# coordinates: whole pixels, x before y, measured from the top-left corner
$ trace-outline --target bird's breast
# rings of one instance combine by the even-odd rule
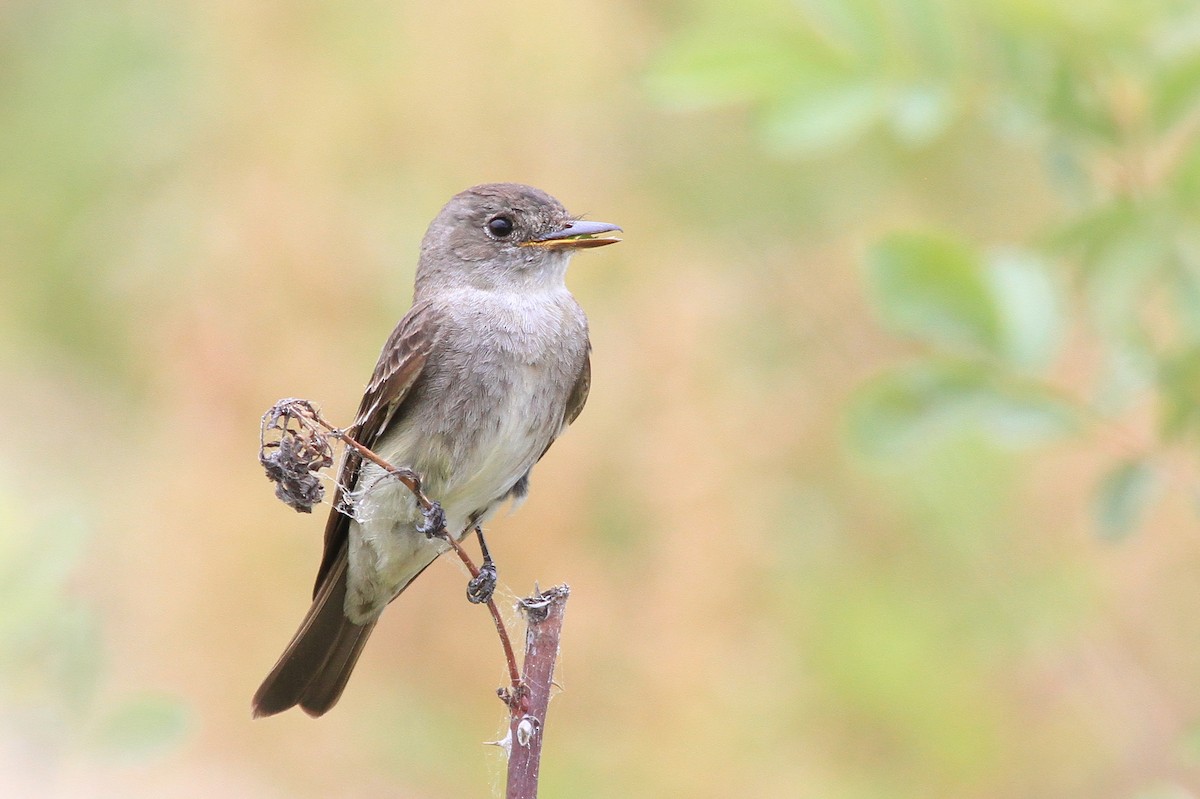
[[[561,432],[565,405],[587,351],[586,323],[572,313],[572,307],[524,296],[483,306],[464,304],[428,362],[417,387],[401,415],[380,440],[381,454],[393,463],[408,465],[424,477],[428,495],[442,503],[450,519],[464,521],[475,512],[490,509],[535,463],[552,439]]]

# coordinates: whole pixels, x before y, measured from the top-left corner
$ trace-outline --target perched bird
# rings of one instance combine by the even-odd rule
[[[582,410],[591,385],[587,317],[564,284],[567,265],[574,251],[615,243],[616,225],[576,219],[554,198],[531,186],[503,183],[476,186],[453,196],[432,222],[422,242],[412,306],[386,341],[349,434],[395,467],[407,467],[420,475],[425,493],[440,504],[442,518],[423,513],[408,489],[350,450],[343,458],[311,607],[288,646],[253,698],[254,716],[273,715],[297,705],[314,718],[327,712],[337,701],[380,614],[449,544],[429,534],[443,522],[451,533],[463,538],[508,499],[521,500],[528,490],[531,469]],[[484,580],[471,588],[488,596],[496,576],[485,546]]]

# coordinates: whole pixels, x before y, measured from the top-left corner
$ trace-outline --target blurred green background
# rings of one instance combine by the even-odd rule
[[[594,385],[587,412],[538,468],[530,501],[491,532],[507,599],[561,580],[573,586],[542,771],[545,797],[1200,797],[1200,650],[1197,434],[1200,427],[1200,9],[1193,0],[861,0],[458,3],[15,0],[0,7],[0,793],[7,796],[478,797],[500,790],[502,755],[480,743],[501,734],[503,665],[487,614],[463,601],[464,573],[449,560],[433,568],[388,612],[339,707],[318,723],[296,713],[252,723],[248,699],[306,610],[323,524],[278,504],[255,459],[259,415],[280,396],[306,396],[347,422],[384,337],[407,307],[420,234],[448,196],[479,181],[516,180],[544,187],[575,211],[625,226],[624,244],[576,259],[568,282],[592,318]]]

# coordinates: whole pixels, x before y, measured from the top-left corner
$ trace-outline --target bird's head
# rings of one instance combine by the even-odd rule
[[[578,219],[571,215],[559,201],[539,189],[521,184],[497,183],[476,186],[459,193],[448,202],[431,224],[423,241],[417,279],[419,293],[424,285],[448,286],[469,285],[481,288],[510,288],[561,285],[570,256],[576,251],[615,243],[620,240],[606,235],[620,230],[617,225]]]

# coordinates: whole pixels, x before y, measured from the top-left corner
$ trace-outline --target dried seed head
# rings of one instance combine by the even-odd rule
[[[317,413],[309,401],[297,399],[284,399],[275,404],[262,418],[259,459],[265,469],[268,479],[276,484],[276,497],[299,512],[311,513],[313,506],[324,499],[325,489],[318,472],[333,464],[333,452],[328,437],[316,422]]]

